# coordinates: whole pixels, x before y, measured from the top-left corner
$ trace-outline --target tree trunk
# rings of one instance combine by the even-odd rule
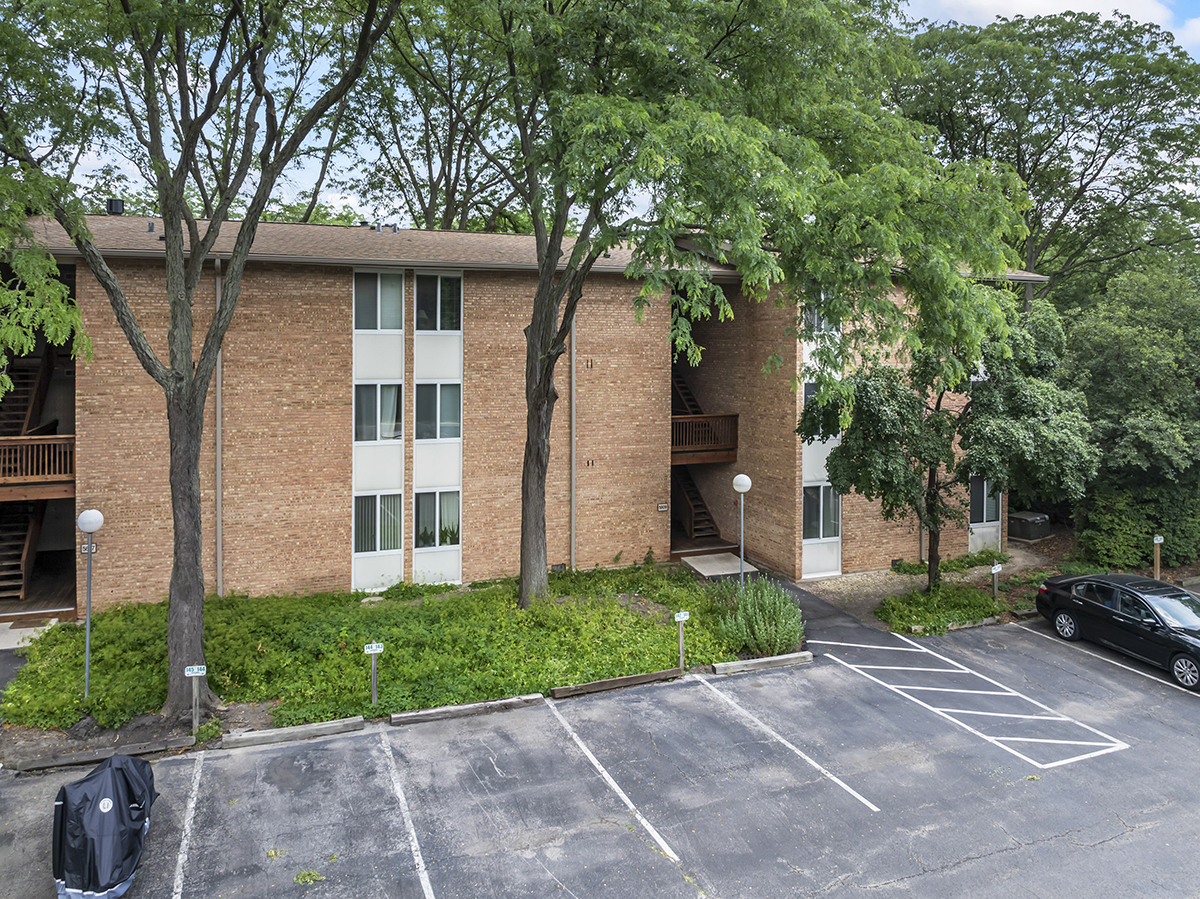
[[[521,560],[518,608],[527,608],[534,597],[546,596],[548,590],[548,565],[546,543],[545,497],[550,448],[549,440],[554,406],[558,396],[553,380],[553,371],[557,355],[539,352],[531,340],[528,349],[530,367],[541,373],[534,384],[527,384],[527,433],[522,476]]]
[[[928,534],[928,580],[927,587],[930,593],[934,590],[940,579],[940,529],[929,529]]]
[[[173,373],[173,379],[166,393],[170,446],[169,476],[172,499],[174,542],[174,560],[169,590],[168,633],[168,695],[161,714],[171,717],[190,710],[192,702],[192,679],[185,676],[186,666],[205,665],[203,632],[205,591],[202,564],[202,527],[199,464],[203,416],[203,400],[196,409],[188,401],[188,380]],[[198,680],[202,708],[211,709],[216,703],[216,698],[208,688],[206,676]]]

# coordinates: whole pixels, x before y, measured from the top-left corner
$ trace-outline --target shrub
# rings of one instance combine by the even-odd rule
[[[980,621],[1000,613],[1003,608],[992,598],[991,593],[970,585],[941,583],[933,592],[914,590],[900,596],[885,599],[875,611],[876,618],[889,624],[894,631],[908,633],[920,627],[924,633],[945,633],[950,624],[967,624]]]
[[[1103,565],[1126,569],[1149,566],[1153,558],[1153,535],[1158,534],[1164,537],[1161,552],[1162,564],[1169,567],[1191,563],[1200,555],[1200,492],[1194,484],[1166,483],[1136,492],[1105,487],[1095,488],[1082,508],[1085,526],[1078,534],[1080,545],[1089,559]]]
[[[736,594],[734,608],[720,620],[719,633],[740,652],[749,653],[757,657],[777,655],[794,651],[803,639],[804,628],[800,610],[790,594],[767,579],[754,579]]]
[[[991,565],[997,562],[1006,562],[1010,559],[1007,554],[989,549],[980,551],[949,559],[942,559],[939,563],[939,573],[964,572],[970,568],[985,565]],[[892,566],[892,570],[899,574],[912,575],[926,575],[928,569],[927,562],[916,562],[898,561]]]

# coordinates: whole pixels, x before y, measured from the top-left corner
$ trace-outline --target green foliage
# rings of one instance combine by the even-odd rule
[[[240,596],[208,599],[205,611],[205,645],[209,684],[227,702],[280,700],[273,713],[279,726],[359,714],[373,718],[398,711],[548,691],[551,687],[674,667],[677,663],[676,628],[668,615],[627,610],[615,597],[633,593],[671,609],[689,608],[688,655],[697,665],[733,658],[726,640],[716,632],[721,608],[702,585],[686,572],[645,567],[555,575],[554,586],[579,591],[569,598],[535,602],[528,610],[517,609],[515,583],[510,581],[430,599],[429,594],[458,590],[447,585],[395,585],[384,599],[365,604],[357,593],[255,598]],[[58,624],[25,650],[28,661],[0,700],[0,715],[10,722],[46,727],[67,727],[89,712],[104,726],[117,726],[135,715],[158,708],[166,696],[166,603],[133,605],[94,615],[90,700],[82,702],[83,631],[73,624]],[[379,705],[370,705],[370,662],[362,647],[380,641],[386,648],[378,658]]]
[[[750,581],[734,598],[734,608],[721,619],[719,629],[722,636],[739,651],[758,657],[779,655],[795,651],[800,645],[805,630],[800,610],[790,593],[765,578],[758,578]]]
[[[314,883],[327,880],[326,878],[317,871],[309,870],[305,870],[297,873],[294,877],[294,882],[303,885],[310,885]]]
[[[1118,568],[1136,568],[1151,565],[1153,558],[1153,536],[1160,535],[1164,537],[1160,552],[1161,563],[1167,567],[1190,563],[1200,556],[1200,494],[1190,485],[1165,483],[1135,496],[1130,492],[1101,485],[1095,488],[1081,507],[1085,525],[1078,535],[1080,546],[1091,561]]]
[[[973,567],[1007,562],[1009,558],[1007,554],[993,550],[987,549],[968,554],[951,559],[941,561],[939,567],[941,572],[964,572]],[[920,562],[911,562],[901,561],[892,566],[892,570],[900,574],[911,575],[923,575],[927,573],[927,564]]]
[[[876,618],[889,624],[894,632],[908,633],[944,634],[950,625],[975,623],[999,614],[1003,609],[992,597],[991,593],[970,585],[950,584],[942,582],[932,591],[913,590],[901,596],[885,599],[875,612]]]
[[[933,26],[913,39],[921,67],[896,80],[895,97],[905,114],[938,130],[938,152],[948,161],[990,159],[1013,168],[1030,192],[1029,234],[1020,248],[1024,267],[1052,277],[1051,287],[1088,275],[1145,248],[1194,239],[1189,233],[1200,209],[1195,192],[1179,187],[1200,181],[1200,66],[1158,25],[1137,23],[1127,15],[1067,12],[1057,15],[1002,18],[983,28],[953,23]]]
[[[220,719],[212,718],[200,727],[195,735],[197,744],[203,743],[220,737],[222,732]]]

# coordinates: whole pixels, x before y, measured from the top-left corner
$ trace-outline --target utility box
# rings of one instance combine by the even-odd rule
[[[1050,536],[1051,530],[1049,517],[1046,513],[1030,512],[1017,512],[1009,514],[1008,521],[1009,525],[1008,538],[1013,539],[1031,541]]]

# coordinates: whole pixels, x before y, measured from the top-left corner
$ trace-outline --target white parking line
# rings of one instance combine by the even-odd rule
[[[406,799],[390,743],[385,734],[380,734],[394,792],[398,801],[407,831],[409,844],[424,894],[427,899],[434,899],[434,895],[420,848],[415,828]]]
[[[192,826],[199,790],[203,759],[205,752],[202,750],[196,753],[193,771],[191,790],[186,808],[172,894],[173,899],[181,899],[184,882],[184,870],[186,866]]]
[[[807,763],[873,811],[880,811],[880,809],[846,784],[767,725],[743,707],[732,698],[716,688],[702,675],[695,675],[705,686],[774,739],[779,742]]]
[[[679,858],[647,819],[645,818],[557,709],[556,705],[549,697],[543,697],[545,702],[566,731],[613,791],[617,794],[647,832],[655,841],[666,856],[676,863],[680,862]]]
[[[1078,651],[1097,659],[1104,661],[1109,664],[1152,680],[1164,686],[1168,686],[1190,695],[1195,695],[1195,691],[1190,690],[1153,674],[1145,672],[1113,660],[1081,647],[1075,647],[1074,651]],[[1022,624],[1017,627],[1027,632],[1052,641],[1058,644],[1062,644],[1066,642],[1056,637],[1033,629],[1031,625]]]
[[[921,652],[953,667],[938,670],[948,674],[969,674],[1000,690],[972,690],[896,684],[889,683],[867,671],[929,670],[915,667],[907,669],[895,666],[861,666],[845,661],[833,653],[826,653],[828,658],[940,716],[973,734],[1040,769],[1047,769],[1129,748],[1127,744],[1072,718],[1064,716],[1047,706],[955,661],[930,650],[901,635],[895,635],[911,646],[901,647],[827,641],[809,641],[815,644],[874,650],[895,650]],[[1053,740],[992,736],[956,718],[957,714],[982,714],[991,717],[1011,717],[1028,720],[1064,721],[1076,725],[1102,738],[1105,742],[1078,740]],[[919,691],[992,696],[1009,696],[1029,703],[1050,714],[1016,715],[1009,713],[984,713],[935,707],[911,694]],[[1010,746],[1010,742],[1042,744],[1072,745],[1082,747],[1103,747],[1096,751],[1049,762],[1040,762]]]

